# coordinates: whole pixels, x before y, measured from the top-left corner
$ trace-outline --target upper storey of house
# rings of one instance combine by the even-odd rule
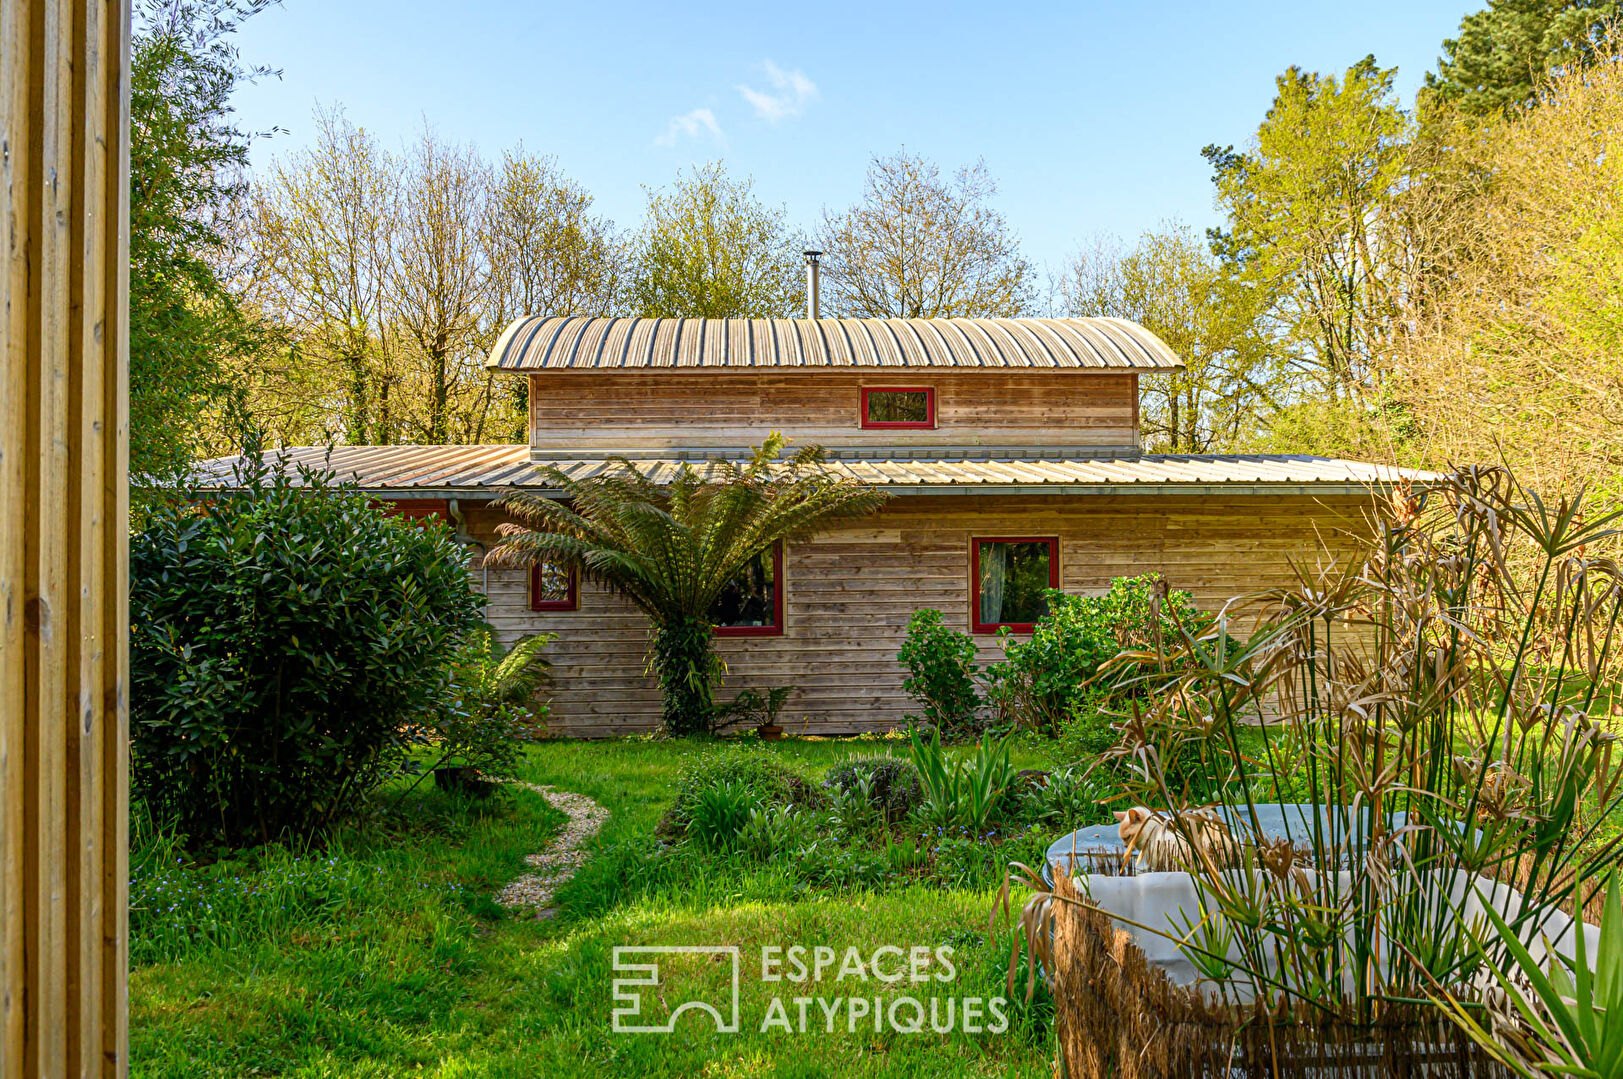
[[[622,452],[738,450],[759,443],[769,430],[840,453],[1057,450],[1110,455],[1138,450],[1138,376],[1181,368],[1182,362],[1160,339],[1134,323],[1113,319],[672,319],[535,317],[510,325],[492,351],[487,367],[529,376],[531,456],[540,459]]]

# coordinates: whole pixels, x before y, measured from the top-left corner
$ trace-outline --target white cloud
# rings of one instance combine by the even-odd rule
[[[786,72],[769,60],[760,65],[771,86],[771,90],[765,91],[741,84],[736,89],[752,107],[758,117],[772,123],[800,115],[805,105],[818,96],[818,87],[799,69]]]
[[[697,138],[706,133],[717,141],[724,141],[724,136],[713,112],[707,108],[695,108],[689,112],[672,118],[665,133],[655,138],[654,142],[660,146],[674,147],[680,137]]]

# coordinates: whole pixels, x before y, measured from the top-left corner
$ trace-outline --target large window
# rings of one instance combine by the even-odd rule
[[[976,538],[971,542],[971,566],[973,590],[971,618],[973,630],[978,633],[994,632],[1003,627],[1027,632],[1048,609],[1044,591],[1059,586],[1059,544],[1057,538],[1034,538]]]
[[[530,567],[530,608],[536,611],[578,610],[578,577],[574,568],[552,563],[541,563]]]
[[[770,550],[764,551],[748,563],[723,590],[709,613],[717,634],[723,636],[773,636],[783,633],[783,577],[781,544],[775,544]]]
[[[925,387],[866,387],[861,390],[861,426],[865,428],[917,428],[935,428],[935,402],[933,389]]]

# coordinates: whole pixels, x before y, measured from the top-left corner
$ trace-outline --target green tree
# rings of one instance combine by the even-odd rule
[[[1141,388],[1142,433],[1148,447],[1159,452],[1205,453],[1237,450],[1254,441],[1279,403],[1281,369],[1260,325],[1259,293],[1235,278],[1232,265],[1217,259],[1187,225],[1171,224],[1142,235],[1134,247],[1124,252],[1102,245],[1077,255],[1060,287],[1068,314],[1087,317],[1120,317],[1139,323],[1164,340],[1185,362],[1185,370],[1148,379]]]
[[[232,122],[230,99],[238,84],[271,72],[243,65],[233,38],[239,24],[275,0],[146,0],[140,5],[131,48],[130,97],[130,468],[135,473],[161,472],[185,465],[209,427],[233,442],[244,426],[240,398],[233,393],[224,371],[230,359],[268,347],[266,329],[240,306],[232,287],[234,217],[244,194],[250,136]]]
[[[810,446],[780,460],[785,438],[774,432],[745,463],[714,461],[704,475],[685,462],[665,484],[623,457],[605,474],[578,480],[550,465],[541,470],[548,486],[560,491],[557,499],[520,492],[508,496],[499,503],[518,523],[504,526],[505,541],[490,551],[491,565],[528,566],[543,562],[565,563],[630,600],[650,618],[651,664],[664,699],[664,725],[673,734],[707,731],[714,716],[713,690],[725,668],[714,648],[711,612],[724,588],[757,556],[777,542],[806,538],[842,520],[868,515],[887,500],[885,493],[865,488],[826,467],[822,449]]]
[[[1408,248],[1391,211],[1403,188],[1411,123],[1391,88],[1396,69],[1381,69],[1368,56],[1338,78],[1291,68],[1277,79],[1277,95],[1247,152],[1208,146],[1203,152],[1214,167],[1217,201],[1229,220],[1229,229],[1214,236],[1219,253],[1234,263],[1237,279],[1265,302],[1277,347],[1308,382],[1307,392],[1323,400],[1359,400],[1379,362],[1390,354],[1401,292],[1399,279]]]
[[[631,282],[631,301],[634,312],[645,317],[787,317],[796,314],[804,302],[800,255],[803,241],[787,223],[786,211],[765,206],[754,194],[752,181],[730,179],[721,163],[711,163],[679,178],[667,191],[650,191],[645,223],[636,243],[636,263]]]
[[[1612,0],[1489,0],[1487,8],[1464,16],[1458,37],[1445,40],[1437,71],[1426,74],[1426,93],[1468,115],[1491,116],[1533,104],[1550,69],[1588,60],[1604,39],[1606,25],[1623,15],[1623,3]]]
[[[842,315],[858,317],[943,318],[952,317],[1017,317],[1030,307],[1034,271],[1020,254],[1018,241],[1003,217],[990,205],[998,186],[983,162],[960,169],[948,180],[935,163],[904,151],[890,157],[876,157],[869,163],[863,200],[840,214],[826,213],[818,241],[827,256],[826,270],[831,308]]]

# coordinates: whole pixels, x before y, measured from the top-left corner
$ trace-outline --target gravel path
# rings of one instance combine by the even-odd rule
[[[586,854],[581,848],[591,838],[597,834],[610,815],[608,810],[586,796],[513,779],[513,782],[539,793],[569,818],[561,833],[541,852],[527,855],[525,861],[537,871],[520,877],[508,884],[496,897],[497,902],[509,908],[533,908],[537,917],[548,917],[555,911],[548,906],[553,895],[574,873],[585,860]]]

